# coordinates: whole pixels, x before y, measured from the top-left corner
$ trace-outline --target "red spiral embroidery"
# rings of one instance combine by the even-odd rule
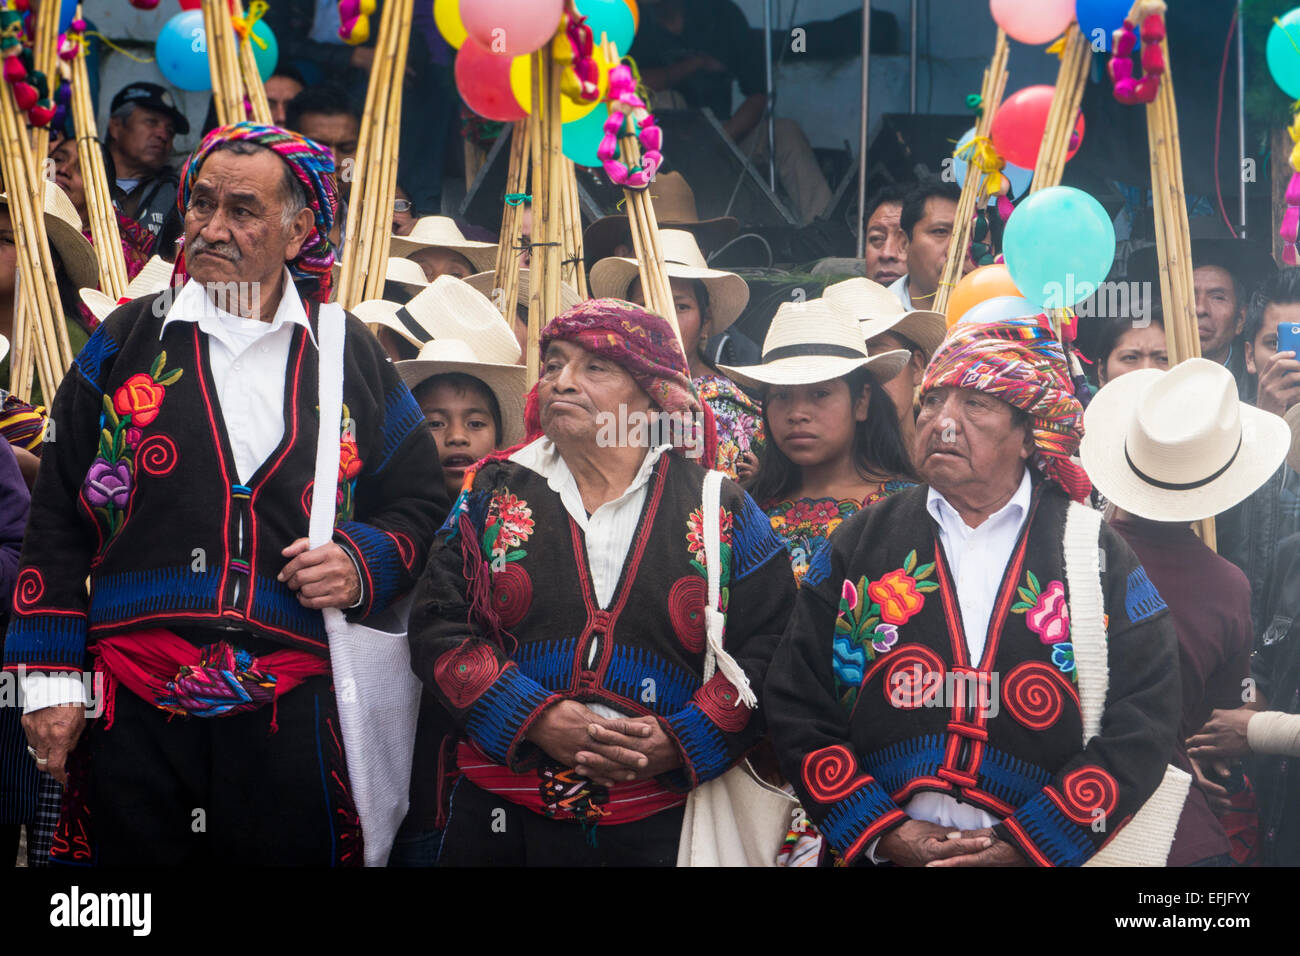
[[[155,434],[145,439],[135,451],[135,459],[143,471],[154,476],[162,476],[171,472],[177,463],[178,455],[175,443],[167,435]]]
[[[687,576],[679,579],[672,585],[668,597],[668,610],[675,633],[682,646],[693,653],[702,653],[706,639],[705,607],[707,600],[707,585],[704,579],[697,576]]]
[[[458,649],[441,656],[435,667],[435,677],[439,686],[455,708],[463,709],[471,705],[496,679],[500,671],[497,659],[491,648],[482,643],[467,641]]]
[[[1061,686],[1063,682],[1059,672],[1054,667],[1039,661],[1030,661],[1018,665],[1003,679],[1001,691],[1004,705],[1014,719],[1031,730],[1044,730],[1054,725],[1063,713],[1065,696]]]
[[[886,653],[882,691],[892,707],[904,709],[914,709],[932,704],[942,691],[946,670],[943,661],[935,651],[922,645],[907,645]]]
[[[844,745],[833,745],[811,753],[804,758],[802,772],[805,785],[811,796],[820,803],[827,804],[837,802],[872,780],[871,776],[856,773],[858,765],[853,754]]]
[[[19,575],[16,582],[14,596],[14,603],[17,610],[24,611],[28,610],[38,602],[44,593],[44,585],[43,578],[39,570],[30,567],[23,570]]]
[[[696,696],[694,702],[705,715],[724,732],[735,733],[743,729],[748,723],[751,713],[750,708],[739,701],[739,694],[733,684],[719,672],[704,685]]]
[[[509,628],[514,626],[522,620],[532,603],[533,589],[530,577],[526,571],[514,563],[507,563],[504,568],[492,574],[492,604],[502,627]]]
[[[1062,782],[1063,811],[1074,821],[1083,824],[1091,824],[1098,815],[1098,811],[1108,817],[1113,814],[1118,801],[1118,783],[1111,774],[1098,766],[1086,766],[1067,773]]]
[[[388,531],[388,535],[393,538],[399,553],[400,558],[407,569],[413,569],[416,558],[416,549],[410,537],[400,532]]]
[[[301,497],[300,502],[304,514],[310,517],[312,500],[314,485],[314,479],[305,487]]]

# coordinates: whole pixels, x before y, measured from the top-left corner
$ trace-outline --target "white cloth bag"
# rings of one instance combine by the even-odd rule
[[[720,776],[701,785],[689,794],[685,808],[677,862],[678,867],[776,866],[778,853],[792,822],[797,801],[786,792],[761,780],[745,758]],[[725,615],[720,610],[720,493],[722,473],[711,469],[705,476],[702,517],[708,585],[704,679],[707,683],[719,668],[738,690],[737,706],[757,707],[757,699],[743,670],[724,648]]]
[[[406,630],[410,603],[394,606],[386,617],[392,629],[381,630],[348,622],[342,611],[330,607],[323,610],[347,770],[362,829],[365,866],[385,866],[396,834],[407,812],[421,684],[412,671]],[[330,302],[319,309],[319,431],[308,540],[313,549],[329,543],[333,536],[341,439],[333,423],[342,422],[344,315],[342,307]]]
[[[1101,515],[1096,510],[1072,501],[1067,513],[1064,541],[1065,567],[1070,596],[1069,606],[1071,638],[1074,649],[1083,723],[1083,745],[1099,734],[1109,685],[1107,639],[1104,627],[1104,603],[1100,585],[1099,542]],[[1173,765],[1168,765],[1159,787],[1129,822],[1083,865],[1101,867],[1130,866],[1165,867],[1192,777]]]

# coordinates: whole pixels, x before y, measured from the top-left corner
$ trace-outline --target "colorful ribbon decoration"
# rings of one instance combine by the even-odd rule
[[[624,64],[610,71],[609,86],[610,94],[609,117],[604,126],[604,136],[597,152],[607,174],[613,183],[635,190],[647,189],[662,162],[662,132],[643,100],[636,93],[636,86],[631,69]],[[631,170],[617,158],[617,141],[625,121],[629,123],[644,149],[640,165]]]
[[[1166,6],[1163,0],[1144,0],[1135,7],[1135,14],[1113,33],[1113,54],[1108,66],[1115,98],[1124,105],[1150,104],[1156,100],[1165,68],[1162,44],[1166,34],[1163,16]],[[1142,43],[1141,60],[1143,75],[1135,78],[1132,56],[1138,44],[1139,26]]]
[[[593,32],[586,22],[586,17],[579,14],[570,1],[569,9],[563,16],[563,26],[554,39],[552,47],[554,59],[565,66],[561,76],[561,93],[577,104],[592,103],[600,98],[600,71],[595,57]]]
[[[232,16],[232,24],[237,34],[242,38],[248,38],[262,50],[266,50],[268,46],[267,42],[253,32],[254,25],[265,15],[270,5],[264,0],[253,0],[247,13],[241,16]]]
[[[988,137],[976,137],[956,154],[956,158],[963,160],[983,174],[984,178],[980,199],[981,205],[1010,188],[1010,184],[1002,172],[1007,161],[999,155]]]
[[[1300,112],[1296,112],[1289,130],[1290,135],[1295,145],[1290,155],[1290,163],[1294,172],[1286,192],[1285,199],[1287,206],[1279,232],[1284,241],[1283,258],[1286,265],[1293,266],[1300,264],[1300,257],[1297,253],[1297,242],[1300,238]]]

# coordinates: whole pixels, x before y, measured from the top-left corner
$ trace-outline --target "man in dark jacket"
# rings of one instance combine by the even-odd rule
[[[156,236],[168,211],[175,205],[178,179],[175,170],[167,164],[175,134],[188,134],[191,124],[177,108],[170,93],[158,84],[138,82],[125,87],[114,96],[104,149],[106,170],[114,204],[124,215],[146,227]]]

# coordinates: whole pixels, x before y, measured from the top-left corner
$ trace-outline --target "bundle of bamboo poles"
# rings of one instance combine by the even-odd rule
[[[944,271],[933,299],[932,309],[944,314],[952,290],[960,279],[969,246],[976,206],[984,192],[986,174],[971,162],[958,205]],[[976,142],[989,137],[994,115],[1002,101],[1008,77],[1007,64],[1009,53],[1009,43],[1006,33],[999,27],[994,53],[989,67],[985,72],[980,96],[981,112],[976,124]]]
[[[271,113],[264,86],[253,53],[253,29],[250,23],[239,37],[237,55],[240,75],[250,111],[249,118],[258,123],[268,124],[272,122]],[[235,17],[246,23],[242,0],[233,0]],[[243,105],[241,100],[239,117],[244,118],[242,113]],[[266,6],[262,2],[258,17]],[[259,7],[258,1],[254,0],[253,7]]]
[[[212,92],[219,125],[228,125],[245,120],[243,81],[240,72],[233,25],[227,0],[201,0],[206,37],[206,46],[210,69]]]
[[[117,220],[107,179],[102,149],[99,142],[86,59],[87,51],[83,37],[71,66],[71,107],[89,224],[99,269],[100,290],[115,300],[124,296],[128,281],[127,272]],[[82,16],[79,5],[76,16]]]
[[[1034,174],[1030,193],[1060,185],[1071,141],[1079,113],[1091,63],[1091,47],[1077,25],[1071,25],[1067,33],[1056,85]]]
[[[563,169],[560,83],[563,66],[554,59],[551,43],[532,54],[532,125],[536,128],[530,140],[532,164],[532,254],[526,363],[529,389],[537,380],[539,371],[539,346],[541,329],[559,313],[563,235],[562,216]]]
[[[49,84],[49,99],[53,100],[58,83],[57,70],[57,45],[61,3],[56,2],[41,3],[36,13],[36,26],[32,46],[34,68],[45,75]],[[38,165],[42,167],[48,151],[49,135],[48,126],[34,127],[32,132],[33,156]]]
[[[336,299],[345,308],[351,308],[364,299],[381,297],[390,247],[393,203],[395,196],[403,86],[413,10],[412,0],[388,0],[383,8],[364,109],[354,169],[337,171],[340,177],[353,176],[345,229],[345,242]]]
[[[566,157],[563,161],[562,180],[563,193],[562,198],[564,238],[563,280],[577,290],[581,298],[587,298],[588,292],[585,270],[581,210],[578,193],[575,164]]]
[[[501,298],[496,303],[508,322],[513,322],[518,294],[520,250],[514,245],[521,234],[521,227],[524,205],[520,202],[505,202],[495,268],[495,284]],[[531,154],[530,148],[532,123],[527,118],[514,122],[511,134],[511,145],[505,192],[507,196],[520,196],[526,193]]]

